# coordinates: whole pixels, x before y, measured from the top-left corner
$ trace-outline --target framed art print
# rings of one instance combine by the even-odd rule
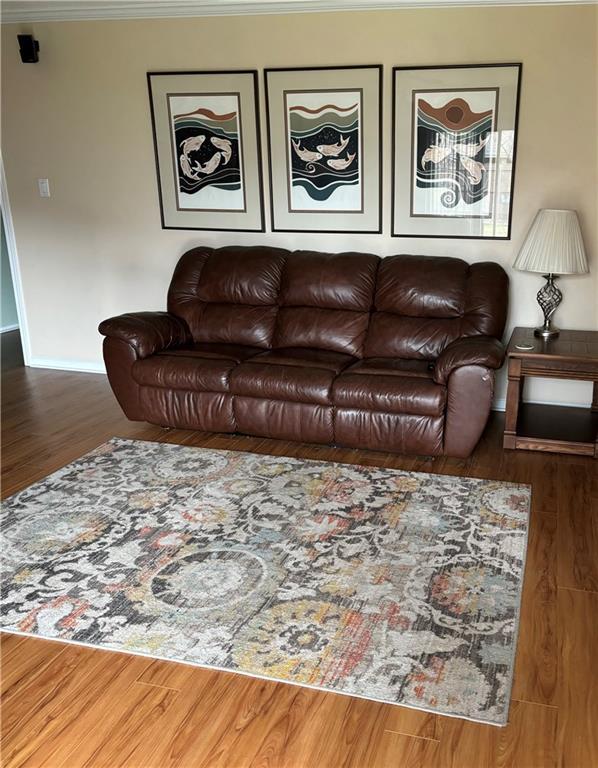
[[[297,69],[269,69],[265,71],[268,126],[272,231],[381,232],[381,66]]]
[[[150,100],[162,225],[166,229],[197,229],[251,231],[264,231],[260,146],[259,114],[256,71],[228,71],[224,72],[151,72],[147,75]]]
[[[393,163],[392,236],[509,239],[510,235],[516,150],[521,63],[407,68],[393,68]]]

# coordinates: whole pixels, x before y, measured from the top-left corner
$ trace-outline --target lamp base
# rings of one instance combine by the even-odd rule
[[[545,341],[558,337],[560,331],[551,325],[551,318],[561,302],[562,298],[562,294],[555,282],[556,276],[552,273],[544,276],[546,283],[537,293],[537,300],[543,312],[544,318],[544,322],[542,326],[535,329],[534,335],[541,338]]]
[[[557,328],[548,324],[548,326],[537,327],[534,331],[534,336],[541,338],[545,341],[547,341],[558,337],[561,331]]]

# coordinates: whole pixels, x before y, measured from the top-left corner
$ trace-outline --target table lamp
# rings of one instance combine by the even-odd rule
[[[546,340],[559,336],[559,330],[551,325],[551,319],[562,300],[562,294],[555,282],[558,275],[587,273],[589,270],[577,214],[572,210],[540,209],[537,214],[513,265],[516,270],[542,273],[546,280],[545,285],[537,292],[537,299],[544,316],[544,324],[534,330],[534,335]]]

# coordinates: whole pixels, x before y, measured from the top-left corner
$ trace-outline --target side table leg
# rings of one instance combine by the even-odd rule
[[[598,412],[598,379],[593,384],[593,395],[591,409],[592,412]],[[598,459],[598,433],[596,436],[594,452],[594,458]]]
[[[510,358],[508,366],[508,383],[503,447],[507,449],[516,449],[516,433],[518,414],[522,391],[521,360],[517,358]]]

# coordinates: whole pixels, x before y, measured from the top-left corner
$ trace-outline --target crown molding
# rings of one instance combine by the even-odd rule
[[[209,16],[277,14],[319,12],[467,7],[476,6],[532,6],[597,4],[598,0],[65,0],[0,0],[0,20],[5,23],[147,18],[198,17]]]

